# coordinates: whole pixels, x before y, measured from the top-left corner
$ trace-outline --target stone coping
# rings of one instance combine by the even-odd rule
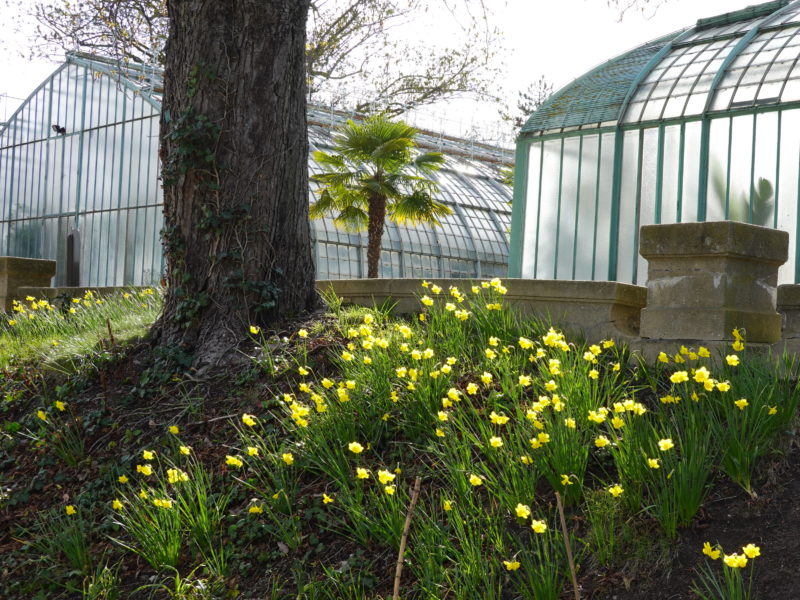
[[[781,265],[788,259],[789,232],[732,221],[714,221],[707,222],[647,225],[640,228],[639,253],[646,259],[670,257],[711,256],[738,257],[746,260],[766,262]]]
[[[125,286],[121,287],[109,286],[78,286],[70,287],[66,286],[58,287],[24,286],[17,289],[17,299],[21,300],[28,296],[32,296],[36,298],[45,298],[51,300],[60,296],[73,298],[76,297],[82,297],[86,291],[91,291],[94,295],[101,296],[105,296],[124,291],[138,291],[154,287],[152,286]]]
[[[569,331],[580,332],[589,339],[609,337],[624,340],[638,337],[639,313],[646,303],[647,291],[645,287],[615,282],[594,281],[503,279],[503,285],[508,289],[505,300],[525,314],[533,314],[558,325]],[[318,281],[318,288],[323,292],[330,290],[347,302],[364,306],[394,302],[394,311],[401,314],[418,312],[422,307],[417,297],[427,294],[432,296],[431,292],[421,286],[422,279],[386,279],[328,280]],[[469,295],[471,285],[487,280],[475,279],[431,279],[429,283],[439,285],[445,295],[450,286],[455,286]]]

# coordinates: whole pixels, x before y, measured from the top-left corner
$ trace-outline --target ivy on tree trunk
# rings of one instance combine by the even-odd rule
[[[165,84],[161,122],[161,152],[164,193],[164,247],[167,264],[167,286],[164,311],[153,332],[157,344],[193,355],[196,364],[219,364],[232,358],[251,324],[265,329],[287,318],[313,309],[317,302],[308,215],[306,94],[304,68],[305,28],[309,0],[234,0],[228,1],[170,0],[167,5],[171,28],[166,49]]]

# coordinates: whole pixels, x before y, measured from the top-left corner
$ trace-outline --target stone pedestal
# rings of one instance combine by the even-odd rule
[[[50,285],[52,279],[56,272],[56,261],[47,260],[0,256],[0,310],[11,311],[13,300],[18,298],[18,288],[25,286],[38,286],[45,287]]]
[[[732,330],[737,327],[745,329],[748,342],[775,342],[781,339],[781,316],[776,312],[777,268],[788,259],[788,232],[730,221],[642,226],[640,237],[640,253],[648,262],[647,307],[641,311],[641,338],[703,340],[732,340]]]

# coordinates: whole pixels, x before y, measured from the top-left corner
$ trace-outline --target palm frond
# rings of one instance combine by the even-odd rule
[[[420,154],[414,159],[413,164],[415,168],[424,173],[430,173],[439,170],[445,162],[445,158],[443,154],[439,152],[428,152]]]
[[[425,223],[437,226],[441,225],[440,218],[453,213],[452,209],[448,206],[435,200],[428,191],[422,188],[417,188],[412,193],[395,200],[389,207],[389,215],[391,219],[399,224],[407,224],[414,225]]]
[[[346,231],[357,232],[365,230],[368,224],[368,213],[364,210],[354,205],[350,205],[343,210],[334,218],[334,224],[338,227]]]

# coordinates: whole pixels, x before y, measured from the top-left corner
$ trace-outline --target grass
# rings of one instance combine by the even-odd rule
[[[143,335],[158,315],[161,307],[159,290],[148,288],[144,290],[132,290],[102,298],[88,291],[81,297],[60,299],[52,302],[30,297],[24,302],[15,303],[13,311],[0,321],[0,365],[36,360],[44,360],[54,367],[74,372],[77,359],[101,350],[100,341],[109,339],[109,332],[117,343],[123,343],[134,337]]]
[[[132,555],[148,564],[153,578],[146,592],[170,598],[214,597],[241,592],[275,598],[388,598],[413,480],[424,480],[406,551],[402,597],[411,599],[474,598],[556,599],[572,587],[565,543],[572,547],[580,577],[624,564],[626,552],[642,554],[642,531],[657,522],[662,539],[651,541],[658,548],[692,523],[715,480],[726,478],[751,493],[762,459],[778,448],[779,435],[793,426],[800,394],[790,381],[795,366],[749,356],[744,346],[716,362],[704,348],[684,349],[653,364],[632,366],[628,352],[609,339],[575,343],[549,324],[517,314],[505,305],[503,283],[497,280],[460,289],[421,289],[424,311],[407,319],[392,317],[388,309],[349,309],[334,301],[328,322],[274,340],[255,334],[251,379],[263,383],[241,409],[230,399],[226,419],[203,420],[204,414],[185,410],[178,415],[197,431],[189,437],[152,420],[150,435],[139,428],[106,444],[108,465],[95,471],[96,481],[79,489],[80,516],[65,515],[58,497],[50,497],[50,515],[82,527],[63,527],[76,534],[31,545],[34,553],[69,563],[47,575],[63,589],[76,589],[76,569],[84,579],[85,597],[116,597]],[[66,310],[30,299],[0,331],[0,366],[35,361],[79,367],[110,327],[117,340],[143,332],[159,311],[156,291],[66,302]],[[74,402],[39,398],[6,444],[40,448],[40,463],[81,472],[97,446]],[[697,587],[712,597],[715,588],[740,585],[733,570],[720,580],[708,569]],[[555,507],[555,491],[564,497],[571,532],[564,540]],[[113,539],[114,565],[85,539]],[[129,402],[144,402],[148,390],[140,385]],[[244,580],[269,587],[238,589]],[[251,577],[267,568],[270,581]]]

